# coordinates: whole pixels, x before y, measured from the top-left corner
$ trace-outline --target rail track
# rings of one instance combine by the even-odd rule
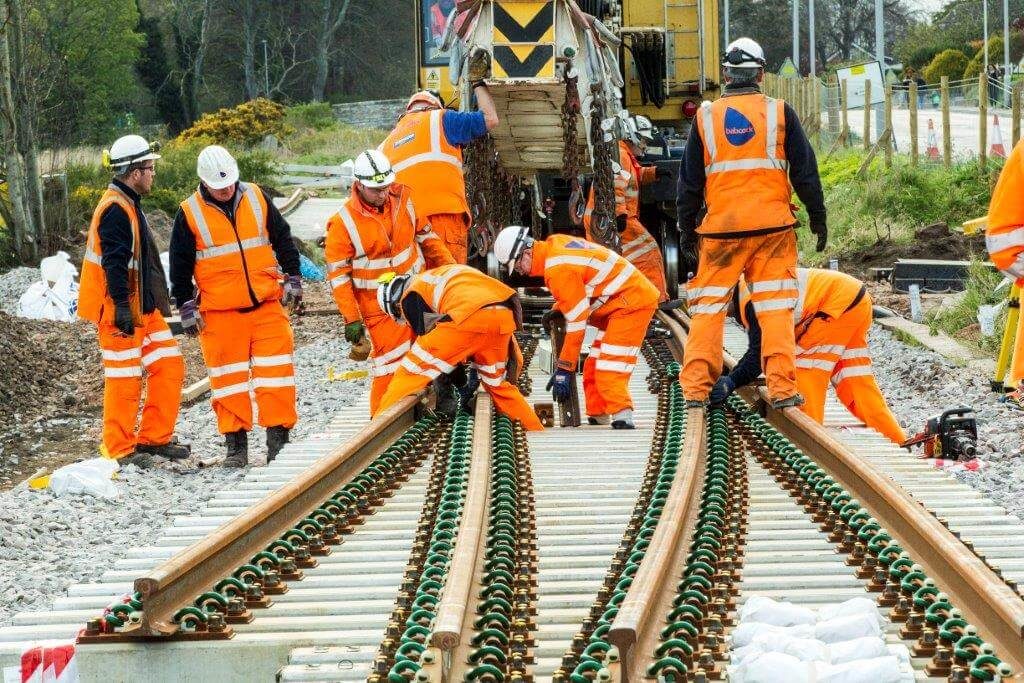
[[[271,466],[253,471],[234,490],[217,493],[201,510],[178,517],[162,536],[131,549],[97,583],[75,586],[47,612],[24,613],[0,633],[0,664],[9,667],[28,642],[76,638],[82,680],[369,681],[544,681],[717,680],[725,675],[738,610],[754,595],[816,608],[859,596],[881,604],[887,652],[897,655],[907,680],[999,680],[1024,666],[1024,524],[952,477],[898,450],[833,404],[822,427],[794,409],[772,411],[758,388],[743,391],[720,410],[685,409],[676,377],[688,320],[663,313],[631,380],[638,429],[630,432],[590,426],[528,434],[496,414],[482,393],[474,413],[443,423],[424,411],[417,395],[368,423],[365,400],[345,410],[322,435],[288,446]],[[543,340],[526,344],[529,367],[520,387],[543,386],[551,350]],[[745,339],[734,331],[725,335],[728,352],[741,353]]]

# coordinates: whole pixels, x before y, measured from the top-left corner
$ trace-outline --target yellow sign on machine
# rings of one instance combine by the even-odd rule
[[[493,47],[493,75],[497,78],[553,78],[555,73],[554,0],[540,1],[501,0],[492,3],[493,13],[492,33]]]

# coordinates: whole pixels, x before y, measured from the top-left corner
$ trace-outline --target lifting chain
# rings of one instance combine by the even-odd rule
[[[605,117],[606,105],[600,84],[592,85],[593,104],[590,114],[590,139],[593,152],[593,188],[595,199],[595,204],[591,219],[591,236],[597,242],[617,252],[621,251],[619,235],[615,228],[615,220],[614,205],[615,201],[613,152],[616,148],[615,140],[606,141],[604,131],[601,124]]]
[[[499,231],[509,225],[519,225],[523,219],[520,200],[521,182],[519,177],[507,172],[500,164],[493,137],[488,135],[468,145],[465,154],[466,191],[471,214],[470,247],[469,258],[486,255]]]
[[[563,154],[562,177],[570,183],[574,191],[578,188],[580,169],[580,149],[577,139],[578,132],[577,119],[580,109],[580,104],[576,76],[567,76],[565,98],[561,111],[561,119],[564,149]]]

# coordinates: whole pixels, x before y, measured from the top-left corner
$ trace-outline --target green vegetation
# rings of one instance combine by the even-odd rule
[[[946,49],[935,56],[924,70],[924,77],[929,84],[939,83],[944,75],[951,81],[959,80],[962,76],[969,63],[968,56],[958,49]]]
[[[988,336],[981,336],[977,316],[979,307],[983,305],[995,305],[1006,299],[1008,287],[998,288],[1003,279],[1003,275],[984,262],[974,261],[971,266],[967,288],[952,306],[931,315],[927,321],[930,327],[940,330],[963,341],[975,344],[981,349],[994,356],[998,353],[1001,342],[1001,333],[1006,321],[1007,310],[1004,306],[996,319],[995,334]]]

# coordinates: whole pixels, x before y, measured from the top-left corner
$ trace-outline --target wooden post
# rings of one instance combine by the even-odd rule
[[[1010,145],[1011,149],[1016,146],[1021,134],[1021,94],[1020,83],[1014,83],[1011,90],[1011,138]]]
[[[848,110],[847,87],[847,80],[843,79],[840,84],[841,129],[840,135],[843,140],[844,147],[849,147],[849,133]]]
[[[909,85],[908,99],[910,130],[910,149],[911,165],[915,167],[918,165],[919,158],[918,123],[918,110],[917,105],[918,89],[917,82],[911,78]]]
[[[979,76],[978,108],[979,112],[979,144],[978,159],[979,167],[983,172],[987,166],[987,129],[988,95],[987,89],[988,83],[988,73],[982,72]]]
[[[891,84],[886,84],[885,88],[884,111],[884,127],[890,133],[885,145],[884,156],[885,167],[888,169],[892,167],[893,141],[892,108],[892,88]]]
[[[949,83],[948,76],[942,76],[940,84],[942,119],[943,151],[943,160],[944,166],[948,168],[952,166],[952,152],[951,131],[949,93]]]
[[[865,80],[864,101],[863,142],[863,150],[868,151],[871,146],[871,129],[870,125],[871,117],[871,80]]]

